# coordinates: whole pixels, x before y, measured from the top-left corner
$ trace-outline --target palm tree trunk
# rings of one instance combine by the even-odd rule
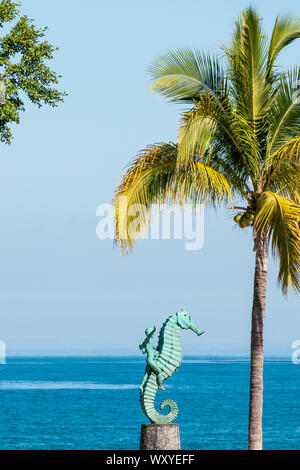
[[[254,282],[253,302],[252,313],[251,346],[251,361],[250,384],[249,419],[248,440],[248,450],[262,450],[262,419],[263,397],[263,332],[265,312],[266,298],[267,268],[268,263],[267,242],[265,238],[257,236],[254,243],[256,254]]]

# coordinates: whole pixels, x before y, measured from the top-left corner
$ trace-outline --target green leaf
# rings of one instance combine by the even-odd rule
[[[199,95],[207,93],[216,97],[225,97],[227,93],[227,88],[226,79],[221,65],[217,57],[203,53],[198,50],[184,49],[176,49],[178,50],[168,51],[164,54],[155,60],[149,69],[149,75],[154,82],[151,88],[151,90],[162,95],[171,101],[191,101],[199,99]]]
[[[258,213],[255,222],[255,227],[258,232],[265,233],[269,241],[270,239],[273,254],[279,258],[279,270],[278,281],[281,285],[285,294],[287,291],[288,287],[292,287],[295,291],[300,291],[300,265],[299,261],[300,249],[300,231],[299,227],[300,215],[300,206],[290,200],[271,192],[264,192],[259,199],[258,204]]]

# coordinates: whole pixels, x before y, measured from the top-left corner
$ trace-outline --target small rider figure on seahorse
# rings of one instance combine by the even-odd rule
[[[159,335],[158,346],[156,347],[151,343],[156,330],[155,327],[145,329],[146,338],[140,343],[139,347],[143,353],[147,355],[146,362],[146,370],[140,388],[140,401],[142,410],[152,423],[168,423],[174,420],[177,416],[178,412],[178,408],[175,402],[169,399],[163,401],[160,406],[161,409],[168,404],[169,412],[165,415],[161,414],[156,411],[154,405],[156,393],[158,389],[165,390],[161,383],[176,372],[182,361],[182,352],[180,340],[180,333],[181,329],[190,329],[200,336],[204,331],[200,330],[192,321],[191,316],[183,310],[171,316],[166,320],[161,329]]]
[[[154,327],[145,329],[146,338],[140,343],[139,347],[143,353],[143,354],[147,354],[146,364],[146,370],[141,384],[139,388],[142,393],[146,382],[151,370],[154,372],[157,377],[157,382],[159,389],[166,390],[162,385],[162,381],[164,380],[161,370],[155,362],[157,359],[159,354],[158,350],[152,343],[152,339],[157,328]]]

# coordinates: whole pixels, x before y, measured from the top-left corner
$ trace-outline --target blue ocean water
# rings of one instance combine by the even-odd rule
[[[57,357],[21,358],[8,358],[6,365],[0,365],[0,396],[1,402],[0,449],[138,449],[139,444],[140,424],[147,421],[140,410],[137,389],[144,372],[144,359],[123,357]],[[167,391],[159,391],[159,399],[172,398],[178,403],[180,412],[177,421],[180,425],[182,449],[247,449],[247,439],[249,361],[243,358],[203,357],[186,357],[177,373],[165,383]],[[264,377],[264,449],[300,449],[300,368],[287,359],[266,359]]]

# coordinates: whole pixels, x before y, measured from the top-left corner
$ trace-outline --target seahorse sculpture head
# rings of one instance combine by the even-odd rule
[[[191,329],[199,336],[205,332],[201,330],[193,323],[190,315],[183,309],[167,319],[160,330],[158,343],[157,347],[153,346],[152,339],[155,331],[155,327],[145,329],[146,338],[141,342],[139,346],[143,353],[147,355],[146,364],[146,370],[140,388],[140,401],[142,410],[152,423],[170,423],[178,416],[178,408],[176,403],[172,400],[168,399],[163,401],[160,406],[161,409],[169,405],[169,412],[165,415],[157,412],[154,405],[156,393],[159,388],[165,390],[161,384],[176,371],[180,365],[182,360],[182,353],[180,341],[180,333],[181,329]]]
[[[177,324],[183,329],[190,329],[196,333],[199,336],[204,333],[204,332],[197,327],[193,322],[191,316],[185,310],[181,310],[181,311],[176,313],[177,320]]]

